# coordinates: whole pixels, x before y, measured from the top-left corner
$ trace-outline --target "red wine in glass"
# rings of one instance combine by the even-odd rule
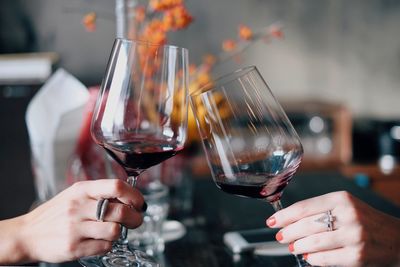
[[[180,152],[184,147],[175,141],[167,141],[163,139],[153,138],[147,137],[149,138],[142,138],[112,141],[102,145],[111,157],[121,165],[129,175],[138,175],[143,170],[145,170],[164,161]]]
[[[238,171],[231,175],[230,176],[223,172],[215,174],[215,182],[218,188],[227,193],[245,197],[260,199],[265,199],[272,203],[280,198],[283,190],[288,184],[298,168],[301,161],[301,153],[292,158],[290,164],[280,156],[273,156],[266,159],[248,163],[238,164]],[[218,168],[214,166],[215,170],[222,170]]]

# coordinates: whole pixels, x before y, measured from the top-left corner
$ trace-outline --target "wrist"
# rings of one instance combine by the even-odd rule
[[[0,236],[0,265],[5,264],[15,264],[26,263],[31,260],[26,246],[26,240],[24,239],[25,225],[24,220],[24,216],[20,216],[12,219],[5,220],[0,222],[0,227],[1,231]]]
[[[37,260],[32,256],[32,255],[30,246],[35,243],[30,239],[29,230],[29,221],[28,217],[29,213],[28,214],[15,218],[18,219],[18,223],[17,223],[19,226],[16,233],[15,232],[16,240],[16,246],[19,250],[20,251],[19,256],[22,262],[33,262]]]

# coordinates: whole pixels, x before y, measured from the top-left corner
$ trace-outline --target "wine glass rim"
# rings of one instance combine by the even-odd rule
[[[147,41],[135,39],[126,38],[118,37],[114,39],[122,42],[135,43],[141,44],[149,46],[158,47],[165,47],[171,49],[181,49],[185,51],[188,51],[188,49],[183,47],[178,46],[169,44],[160,44],[154,43]]]
[[[191,97],[195,97],[204,93],[213,91],[214,90],[222,85],[230,82],[235,79],[239,76],[242,76],[247,74],[250,72],[254,71],[254,70],[258,72],[258,68],[254,65],[250,65],[242,68],[240,68],[232,72],[225,74],[210,82],[196,90],[190,94]]]

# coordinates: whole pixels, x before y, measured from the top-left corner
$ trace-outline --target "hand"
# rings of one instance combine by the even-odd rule
[[[289,243],[289,250],[294,254],[301,254],[310,264],[320,266],[332,266],[336,265],[356,267],[375,266],[400,266],[400,220],[374,209],[348,193],[343,191],[331,193],[302,201],[296,203],[277,212],[267,219],[267,226],[275,228],[283,227],[276,235],[277,240],[282,243]],[[333,225],[333,231],[328,231],[327,224],[315,221],[330,209],[335,219]]]
[[[113,242],[119,238],[120,232],[120,223],[129,228],[138,227],[142,222],[142,207],[145,206],[143,197],[137,190],[121,180],[114,179],[100,180],[78,182],[26,215],[22,217],[24,223],[20,234],[24,243],[24,248],[30,261],[62,262],[77,259],[84,256],[102,254],[110,250]],[[111,198],[116,200],[109,203],[103,223],[96,220],[97,201],[102,198]]]

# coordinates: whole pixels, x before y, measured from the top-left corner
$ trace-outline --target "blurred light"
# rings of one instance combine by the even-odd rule
[[[384,174],[390,174],[393,170],[395,166],[395,158],[391,155],[383,155],[379,160],[379,166],[381,170]]]
[[[254,145],[257,148],[266,149],[269,144],[269,138],[266,136],[260,136],[256,138]]]
[[[396,140],[400,140],[400,126],[393,126],[390,131],[391,137]]]
[[[150,126],[150,122],[146,120],[143,120],[140,125],[141,129],[148,129]]]
[[[231,145],[232,150],[235,152],[243,152],[244,149],[246,144],[245,142],[246,141],[241,138],[233,138],[230,143]]]
[[[317,142],[317,147],[318,151],[322,154],[329,154],[332,148],[332,142],[330,138],[326,137],[321,137]]]
[[[312,132],[317,133],[321,133],[324,128],[324,122],[322,118],[318,116],[315,116],[311,118],[309,122],[309,128],[310,128]]]

